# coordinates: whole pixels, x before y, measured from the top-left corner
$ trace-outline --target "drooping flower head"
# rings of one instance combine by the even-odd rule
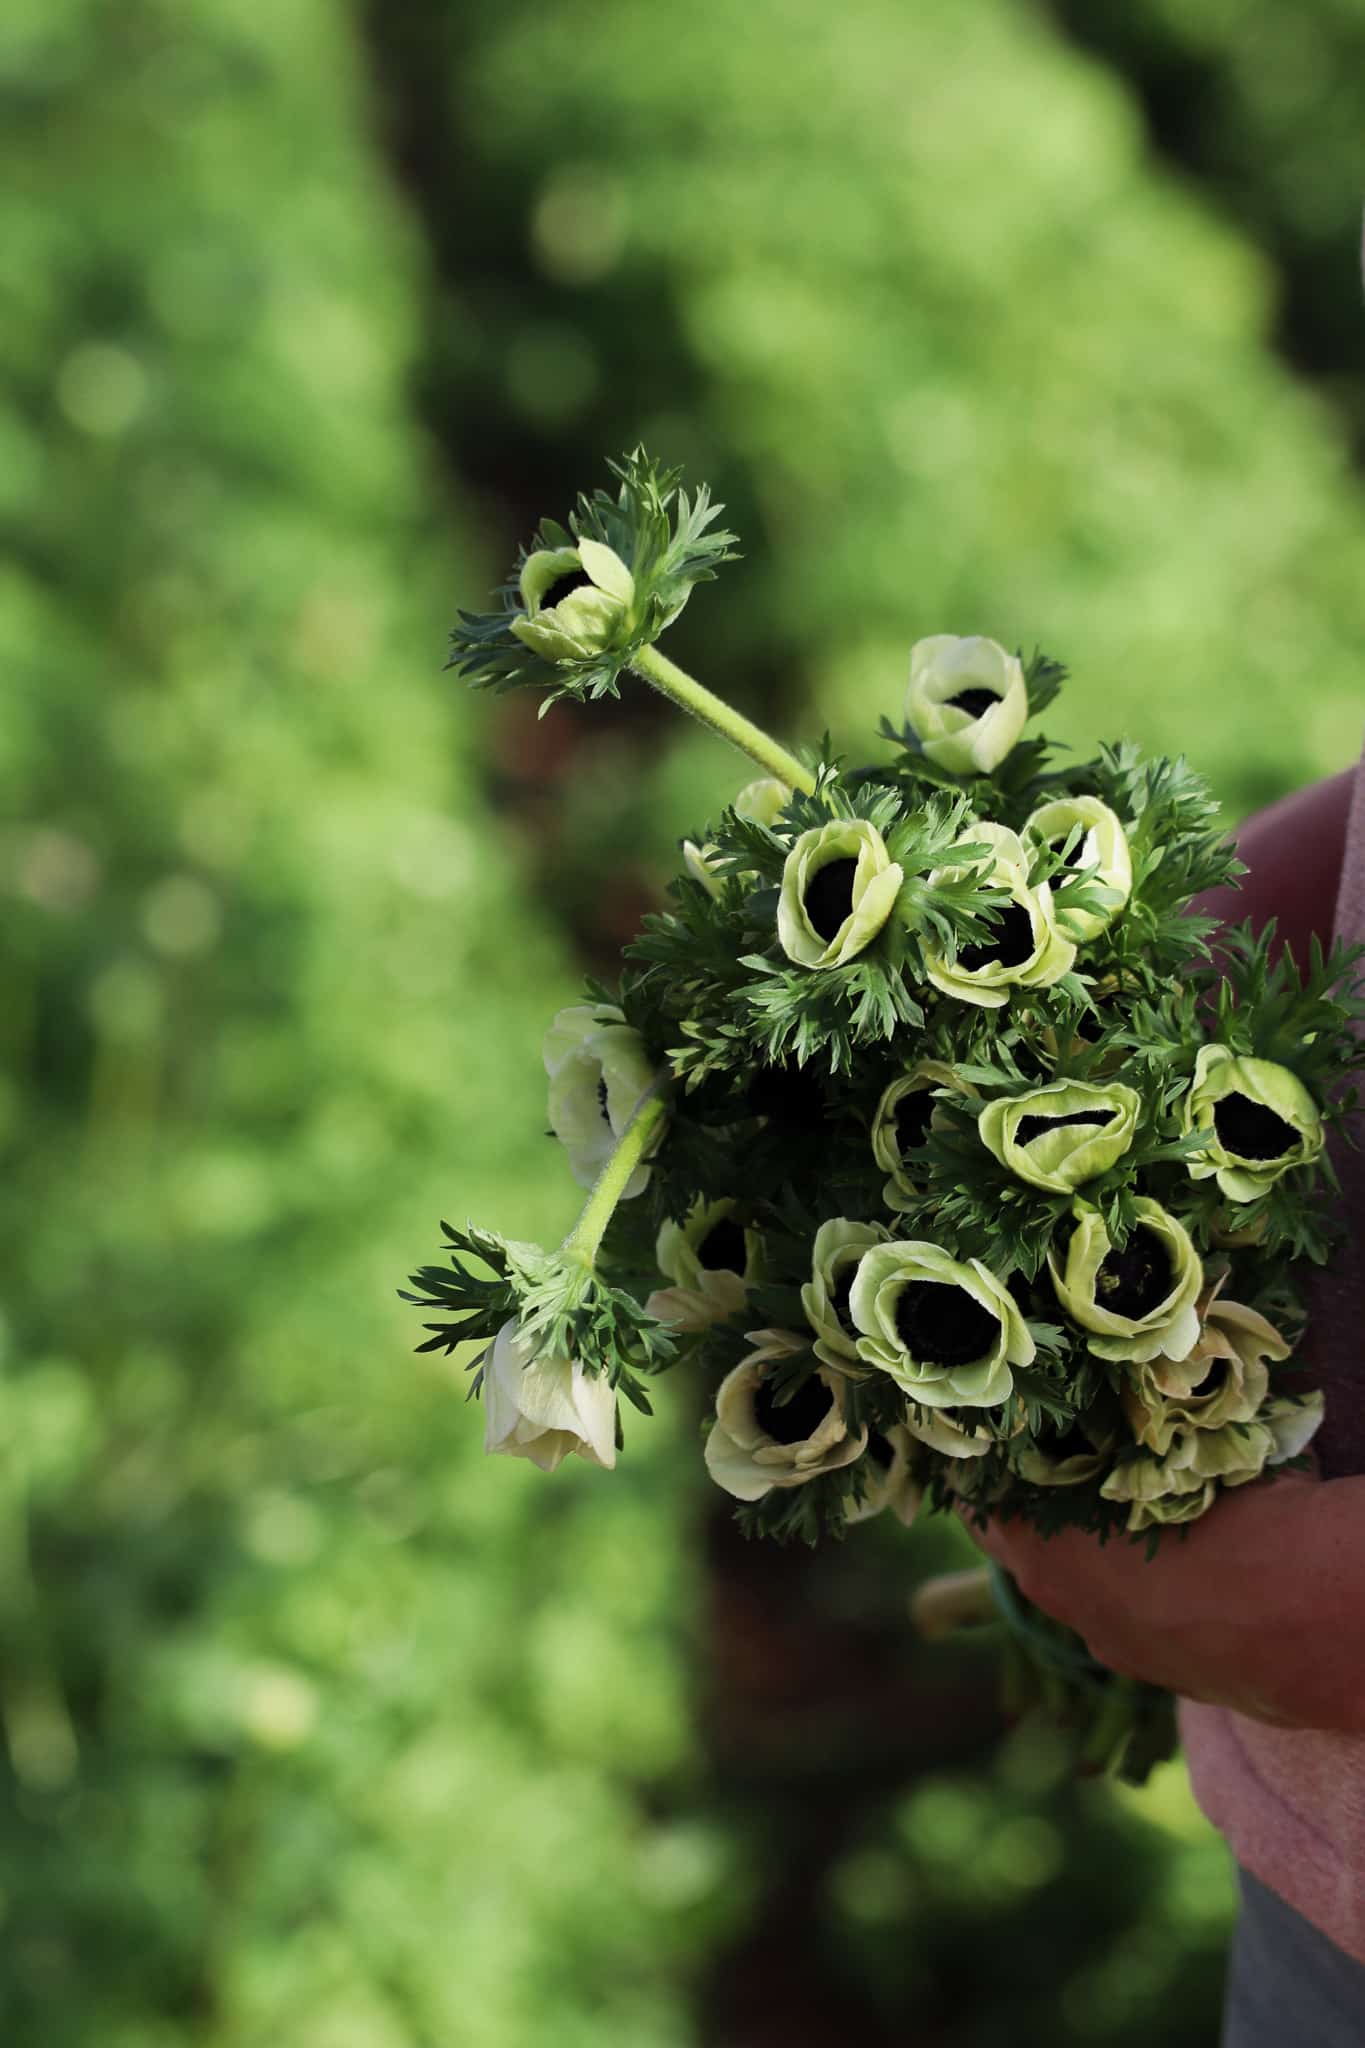
[[[777,915],[778,937],[788,957],[806,968],[824,969],[843,965],[864,950],[885,924],[902,885],[904,871],[891,861],[880,833],[870,821],[838,819],[800,834],[785,862]]]
[[[1036,1348],[1023,1316],[1008,1290],[977,1258],[960,1263],[939,1246],[923,1240],[905,1240],[872,1247],[860,1261],[850,1294],[850,1310],[860,1334],[857,1348],[860,1359],[887,1374],[912,1400],[926,1406],[992,1407],[1008,1400],[1013,1384],[1011,1366],[1031,1364]]]
[[[1202,1262],[1188,1233],[1178,1219],[1144,1196],[1134,1202],[1138,1222],[1121,1248],[1112,1244],[1099,1211],[1079,1201],[1074,1206],[1075,1223],[1062,1257],[1054,1246],[1047,1255],[1053,1284],[1062,1307],[1086,1332],[1087,1349],[1103,1359],[1143,1362],[1159,1356],[1183,1360],[1199,1338],[1199,1318],[1195,1305],[1203,1284]]]
[[[908,722],[923,745],[925,754],[936,764],[960,775],[988,773],[1004,759],[1017,742],[1028,716],[1028,697],[1021,663],[994,641],[980,636],[937,635],[918,641],[912,649],[905,709]]]
[[[1124,1085],[1061,1080],[1012,1097],[1000,1097],[987,1104],[978,1121],[978,1133],[985,1147],[1016,1176],[1048,1192],[1068,1193],[1111,1168],[1130,1147],[1142,1105],[1138,1092]]]
[[[591,1187],[644,1096],[658,1079],[639,1034],[625,1023],[621,1012],[612,1005],[582,1005],[564,1007],[555,1016],[544,1040],[543,1057],[549,1080],[548,1115],[552,1129],[566,1148],[575,1180],[582,1186]],[[648,1183],[650,1169],[647,1159],[635,1169],[625,1187],[625,1199],[639,1195]],[[656,1149],[665,1127],[661,1124],[652,1149]]]
[[[805,1379],[789,1398],[783,1398],[776,1374],[783,1364],[806,1349],[806,1338],[793,1332],[770,1328],[749,1333],[755,1348],[726,1377],[717,1393],[715,1421],[705,1441],[705,1462],[713,1480],[737,1499],[754,1502],[772,1490],[799,1486],[816,1477],[851,1464],[867,1448],[867,1430],[849,1431],[844,1417],[840,1376],[824,1365]]]
[[[536,1355],[520,1335],[515,1317],[500,1328],[484,1359],[485,1452],[526,1458],[545,1471],[553,1471],[570,1452],[609,1470],[616,1461],[616,1396],[606,1376],[590,1374],[576,1361],[555,1355]]]
[[[1271,1061],[1238,1055],[1222,1044],[1202,1046],[1182,1112],[1183,1129],[1205,1133],[1211,1141],[1206,1151],[1189,1159],[1189,1172],[1197,1180],[1215,1176],[1221,1192],[1234,1201],[1253,1202],[1289,1170],[1315,1160],[1323,1148],[1323,1129],[1316,1103],[1292,1070]]]

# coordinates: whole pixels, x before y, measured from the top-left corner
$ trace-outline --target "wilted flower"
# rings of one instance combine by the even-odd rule
[[[929,884],[974,874],[983,887],[1006,891],[1010,901],[986,914],[994,920],[987,938],[959,944],[953,962],[924,942],[925,971],[930,981],[945,993],[985,1008],[1005,1005],[1013,988],[1050,986],[1069,972],[1076,959],[1076,947],[1059,932],[1050,885],[1028,886],[1028,859],[1017,833],[984,820],[968,827],[968,842],[986,843],[991,849],[987,862],[945,866],[929,875]]]
[[[500,1328],[484,1359],[485,1452],[526,1458],[545,1471],[553,1471],[570,1452],[604,1468],[613,1469],[616,1458],[616,1396],[606,1376],[588,1374],[578,1362],[559,1356],[533,1356],[514,1317]]]
[[[1078,1200],[1073,1209],[1076,1218],[1063,1263],[1049,1250],[1049,1268],[1061,1306],[1087,1331],[1087,1348],[1100,1358],[1143,1362],[1162,1355],[1175,1360],[1186,1357],[1199,1338],[1199,1316],[1195,1305],[1203,1284],[1201,1261],[1190,1237],[1178,1220],[1149,1198],[1138,1198],[1134,1205],[1138,1220],[1122,1249],[1113,1247],[1099,1212]]]
[[[511,633],[548,662],[580,661],[615,645],[634,605],[635,585],[631,571],[615,552],[604,544],[584,537],[571,547],[533,552],[524,562],[519,579],[524,613],[511,620]],[[555,591],[562,591],[553,605],[545,606],[544,599]]]
[[[978,1130],[983,1144],[1010,1171],[1033,1186],[1055,1193],[1068,1193],[1111,1168],[1130,1146],[1141,1108],[1141,1097],[1132,1089],[1119,1083],[1099,1084],[1062,1079],[1014,1097],[1000,1097],[988,1103],[978,1119]]]
[[[573,1005],[558,1011],[544,1039],[543,1056],[549,1082],[548,1117],[553,1130],[567,1149],[574,1178],[580,1186],[590,1187],[626,1129],[643,1096],[658,1080],[638,1032],[625,1024],[620,1010],[610,1005]],[[627,1182],[623,1198],[635,1198],[647,1185],[650,1169],[647,1160],[636,1168]],[[665,1127],[662,1123],[652,1149],[656,1149]]]
[[[735,1219],[737,1203],[730,1198],[709,1203],[695,1203],[683,1225],[667,1219],[659,1230],[655,1254],[660,1271],[673,1283],[669,1288],[655,1291],[644,1304],[648,1313],[671,1327],[695,1332],[741,1313],[749,1285],[762,1275],[762,1241],[758,1232],[744,1229]]]
[[[1086,878],[1091,889],[1105,900],[1104,912],[1076,909],[1058,911],[1058,919],[1069,935],[1079,940],[1089,940],[1104,930],[1127,902],[1132,888],[1132,866],[1126,835],[1118,816],[1098,798],[1082,795],[1055,800],[1034,811],[1025,827],[1025,834],[1048,846],[1060,846],[1077,827],[1082,835],[1065,862],[1071,871],[1095,870]]]
[[[1290,1069],[1266,1060],[1235,1054],[1230,1048],[1219,1044],[1203,1046],[1197,1056],[1193,1080],[1181,1114],[1184,1130],[1205,1132],[1211,1140],[1208,1150],[1188,1160],[1190,1175],[1199,1180],[1215,1175],[1222,1194],[1246,1203],[1256,1199],[1287,1171],[1315,1160],[1323,1148],[1323,1130],[1318,1110],[1306,1087]]]
[[[838,819],[800,834],[786,858],[777,915],[778,936],[788,957],[807,968],[820,969],[841,966],[863,951],[884,925],[903,883],[903,869],[891,862],[880,833],[868,820]]]
[[[904,1208],[919,1191],[904,1156],[923,1144],[931,1122],[935,1090],[946,1087],[971,1096],[977,1092],[972,1085],[959,1079],[952,1067],[941,1061],[925,1058],[890,1083],[879,1100],[871,1127],[871,1144],[875,1160],[889,1175],[882,1197],[890,1208]]]
[[[964,775],[989,772],[1003,760],[1017,742],[1029,713],[1027,692],[1021,663],[990,638],[940,635],[921,640],[913,646],[905,714],[929,759],[951,772]]]
[[[1137,1442],[1161,1456],[1169,1450],[1178,1431],[1186,1428],[1209,1429],[1256,1419],[1269,1392],[1268,1361],[1280,1362],[1290,1357],[1290,1347],[1263,1316],[1243,1304],[1217,1298],[1221,1280],[1199,1303],[1200,1329],[1197,1343],[1183,1360],[1156,1358],[1140,1365],[1121,1383],[1120,1398]]]
[[[867,1447],[867,1431],[848,1432],[842,1409],[839,1376],[823,1365],[805,1379],[789,1398],[779,1400],[773,1379],[778,1366],[807,1349],[806,1338],[796,1333],[769,1328],[748,1333],[756,1347],[723,1380],[716,1397],[716,1418],[705,1442],[705,1462],[714,1481],[735,1498],[753,1502],[775,1488],[787,1489],[851,1464]]]
[[[910,1460],[913,1441],[904,1425],[893,1425],[884,1432],[871,1431],[863,1457],[865,1484],[861,1501],[847,1508],[846,1521],[850,1524],[861,1523],[890,1508],[900,1522],[907,1527],[913,1523],[922,1499],[923,1488],[913,1479]]]
[[[1266,1467],[1281,1464],[1304,1450],[1323,1418],[1322,1393],[1272,1400],[1253,1423],[1230,1423],[1216,1429],[1183,1428],[1176,1432],[1164,1456],[1143,1454],[1116,1465],[1099,1489],[1104,1498],[1130,1504],[1127,1529],[1134,1533],[1153,1526],[1195,1521],[1213,1504],[1219,1486],[1236,1486],[1255,1480]]]
[[[958,1406],[989,1407],[1005,1402],[1013,1388],[1011,1366],[1030,1364],[1036,1348],[1020,1309],[1002,1283],[976,1258],[962,1263],[931,1242],[910,1239],[870,1248],[858,1266],[850,1296],[850,1310],[860,1335],[857,1347],[859,1358],[888,1374],[914,1401],[930,1407]]]
[[[861,1258],[870,1247],[886,1240],[888,1234],[881,1226],[832,1217],[818,1228],[812,1248],[812,1277],[801,1288],[802,1307],[817,1337],[813,1348],[822,1362],[861,1378],[856,1346],[858,1333],[849,1313],[848,1300],[854,1275]]]

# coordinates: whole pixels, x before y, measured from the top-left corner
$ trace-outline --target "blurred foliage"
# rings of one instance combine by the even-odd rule
[[[342,0],[253,9],[240,0],[12,0],[0,28],[0,655],[3,1236],[0,1504],[0,2033],[17,2048],[407,2048],[686,2041],[689,1975],[759,1912],[783,1852],[738,1788],[702,1797],[687,1706],[695,1589],[685,1415],[637,1431],[613,1480],[485,1465],[457,1372],[408,1357],[413,1332],[391,1293],[446,1211],[531,1236],[566,1224],[574,1196],[541,1134],[540,1025],[578,983],[557,911],[629,926],[683,829],[745,780],[745,767],[638,705],[612,726],[559,709],[540,727],[491,719],[436,676],[454,602],[479,602],[513,543],[640,435],[727,497],[749,557],[692,604],[669,650],[796,732],[825,721],[858,746],[900,694],[907,642],[937,629],[1043,641],[1077,666],[1064,728],[1189,749],[1239,808],[1348,761],[1359,744],[1362,498],[1330,414],[1268,351],[1275,285],[1267,261],[1149,161],[1134,96],[1019,0],[823,12],[806,0],[692,8],[684,34],[625,0],[369,4],[360,58]],[[816,1931],[893,2033],[920,1996],[945,2039],[1006,2041],[1014,1986],[1059,2042],[1207,2038],[1228,1889],[1221,1853],[1170,1782],[1137,1808],[1069,1790],[1027,1744],[852,1810]],[[822,1569],[832,1602],[900,1612],[903,1552],[878,1529]],[[387,186],[372,130],[371,84],[416,223]],[[1245,62],[1226,100],[1243,121],[1263,82]],[[960,1539],[935,1530],[912,1553],[932,1568]]]

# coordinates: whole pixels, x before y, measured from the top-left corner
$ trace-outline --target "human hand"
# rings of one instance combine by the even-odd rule
[[[1080,1634],[1096,1658],[1115,1671],[1275,1724],[1365,1734],[1365,1480],[1319,1481],[1309,1476],[1288,1474],[1225,1493],[1199,1522],[1164,1534],[1157,1556],[1149,1560],[1144,1545],[1121,1537],[1104,1543],[1074,1528],[1045,1539],[1021,1521],[967,1523],[975,1540],[1015,1578],[1026,1597]]]

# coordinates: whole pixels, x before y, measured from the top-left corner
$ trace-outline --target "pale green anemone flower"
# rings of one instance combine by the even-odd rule
[[[510,620],[510,631],[534,652],[549,662],[580,661],[617,644],[623,627],[629,624],[636,588],[630,569],[608,545],[583,537],[574,546],[532,553],[522,566],[519,587],[525,613]],[[543,600],[558,585],[573,576],[586,576],[587,584],[571,589],[550,607]]]
[[[1074,872],[1093,870],[1086,878],[1092,891],[1102,897],[1106,907],[1103,912],[1073,909],[1056,913],[1068,936],[1084,942],[1105,930],[1129,899],[1132,887],[1131,859],[1126,835],[1119,817],[1098,798],[1084,795],[1059,799],[1036,809],[1027,822],[1024,835],[1052,848],[1063,844],[1074,829],[1079,828],[1082,835],[1065,864]]]
[[[1226,1424],[1220,1428],[1187,1428],[1178,1430],[1164,1456],[1144,1454],[1116,1465],[1099,1489],[1105,1499],[1130,1503],[1127,1530],[1135,1533],[1154,1526],[1195,1521],[1213,1504],[1219,1488],[1246,1484],[1259,1477],[1266,1467],[1283,1463],[1303,1452],[1321,1422],[1324,1407],[1321,1393],[1269,1401],[1255,1422]]]
[[[776,777],[760,777],[744,785],[734,799],[731,807],[738,817],[772,827],[793,794],[790,787]],[[709,843],[699,846],[694,841],[684,840],[682,844],[684,863],[689,875],[703,885],[713,896],[719,893],[719,879],[713,864],[714,846]]]
[[[728,1199],[694,1205],[683,1225],[666,1219],[657,1235],[656,1258],[660,1270],[673,1285],[650,1294],[645,1311],[672,1328],[695,1332],[737,1315],[743,1310],[749,1286],[761,1279],[763,1271],[762,1241],[759,1232],[743,1228],[735,1219],[738,1203]]]
[[[517,1320],[512,1317],[498,1332],[484,1357],[482,1390],[485,1406],[485,1452],[526,1458],[546,1472],[553,1471],[570,1452],[608,1470],[614,1467],[616,1459],[616,1396],[607,1376],[588,1374],[578,1362],[559,1356],[534,1356],[519,1334]]]
[[[1028,859],[1017,833],[984,820],[968,826],[968,842],[984,842],[992,848],[988,861],[946,866],[930,874],[928,884],[974,874],[983,887],[1006,891],[1010,901],[988,913],[995,921],[988,939],[960,944],[951,962],[926,940],[923,945],[925,972],[932,983],[946,994],[981,1007],[1003,1007],[1014,989],[1051,986],[1073,968],[1077,948],[1059,931],[1050,885],[1028,886]]]
[[[866,1370],[858,1365],[857,1332],[848,1311],[848,1298],[854,1274],[863,1254],[873,1245],[886,1241],[889,1233],[879,1225],[834,1218],[826,1220],[817,1230],[812,1249],[812,1278],[801,1286],[801,1305],[816,1336],[815,1353],[824,1363],[855,1377],[864,1377]]]
[[[904,880],[901,867],[891,862],[880,833],[869,821],[838,819],[800,834],[786,858],[777,913],[778,938],[788,958],[812,970],[842,966],[865,949],[885,924]]]
[[[1182,1109],[1183,1129],[1206,1133],[1211,1141],[1207,1150],[1186,1162],[1193,1178],[1215,1176],[1221,1192],[1234,1201],[1253,1202],[1287,1171],[1314,1161],[1323,1150],[1323,1128],[1317,1107],[1307,1088],[1290,1069],[1271,1061],[1235,1054],[1228,1046],[1204,1045],[1197,1056],[1193,1080]]]
[[[965,1095],[976,1095],[973,1085],[959,1079],[951,1066],[939,1060],[924,1059],[891,1082],[880,1097],[873,1119],[870,1135],[874,1158],[889,1176],[882,1193],[887,1206],[897,1210],[910,1206],[921,1190],[906,1163],[905,1155],[923,1144],[932,1119],[935,1091],[944,1087]]]
[[[861,1500],[846,1510],[846,1521],[850,1525],[867,1521],[889,1508],[904,1526],[909,1527],[914,1521],[923,1497],[923,1489],[913,1477],[911,1462],[913,1440],[904,1425],[892,1425],[884,1432],[875,1431],[870,1434],[863,1457],[865,1484]]]
[[[1084,1416],[1077,1416],[1066,1431],[1053,1424],[1040,1434],[1022,1436],[1010,1449],[1010,1462],[1022,1480],[1041,1487],[1066,1487],[1086,1484],[1096,1479],[1109,1467],[1114,1447],[1114,1433]]]
[[[960,1263],[934,1243],[913,1239],[872,1247],[860,1261],[850,1294],[850,1311],[860,1334],[857,1349],[860,1360],[886,1373],[913,1401],[928,1407],[991,1407],[1007,1401],[1013,1386],[1012,1366],[1031,1364],[1036,1350],[1025,1319],[1004,1285],[977,1258]]]
[[[999,1441],[997,1434],[982,1421],[963,1422],[951,1408],[918,1408],[912,1404],[908,1409],[904,1426],[911,1437],[947,1459],[973,1460],[985,1456]]]
[[[757,1501],[774,1488],[788,1489],[853,1463],[867,1448],[867,1429],[850,1432],[844,1418],[840,1376],[823,1365],[786,1401],[777,1399],[773,1374],[782,1362],[808,1349],[804,1335],[768,1328],[748,1333],[755,1347],[726,1377],[717,1392],[715,1421],[706,1438],[704,1455],[707,1468],[714,1481],[738,1500]]]
[[[642,1098],[658,1079],[639,1034],[624,1023],[621,1011],[613,1006],[584,1004],[565,1007],[556,1014],[544,1040],[543,1057],[549,1080],[548,1116],[552,1129],[566,1148],[575,1181],[590,1188],[624,1132]],[[622,1199],[638,1197],[648,1183],[650,1168],[647,1158],[632,1172]],[[662,1124],[650,1151],[656,1150],[665,1128]]]
[[[988,1103],[978,1119],[978,1130],[982,1143],[1009,1171],[1034,1186],[1052,1193],[1069,1193],[1113,1166],[1129,1150],[1142,1106],[1139,1094],[1123,1084],[1060,1080],[1013,1097],[1000,1097]]]
[[[1142,1363],[1159,1356],[1183,1360],[1199,1339],[1199,1320],[1196,1303],[1203,1285],[1202,1263],[1192,1241],[1180,1221],[1149,1198],[1138,1198],[1134,1205],[1138,1221],[1122,1249],[1113,1248],[1099,1212],[1079,1200],[1072,1206],[1076,1221],[1061,1265],[1054,1249],[1049,1251],[1048,1261],[1054,1288],[1064,1309],[1086,1332],[1087,1349],[1101,1358]]]
[[[939,635],[918,641],[912,649],[905,713],[928,758],[953,773],[966,775],[990,772],[1006,757],[1019,738],[1030,710],[1021,662],[988,637]]]
[[[1291,1354],[1290,1347],[1263,1315],[1239,1303],[1219,1298],[1222,1280],[1199,1300],[1200,1335],[1194,1347],[1182,1361],[1157,1358],[1137,1366],[1120,1386],[1120,1399],[1136,1440],[1161,1457],[1170,1449],[1179,1430],[1212,1429],[1257,1419],[1266,1401],[1270,1384],[1269,1362],[1284,1362]]]

